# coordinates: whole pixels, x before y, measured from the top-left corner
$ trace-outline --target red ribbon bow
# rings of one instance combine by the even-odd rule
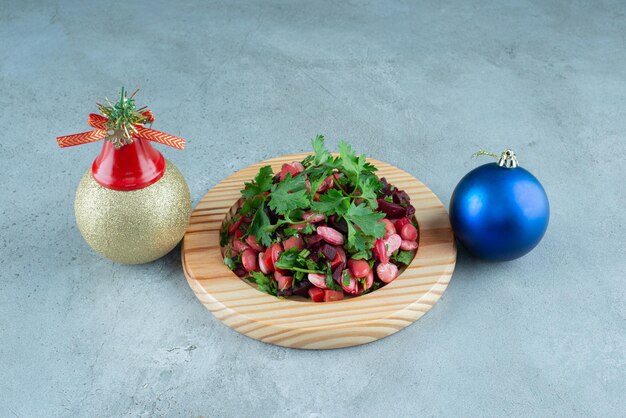
[[[107,125],[108,119],[104,116],[91,113],[88,118],[88,124],[97,129],[87,132],[57,137],[57,142],[60,147],[69,147],[98,141],[104,138],[107,134]],[[135,125],[136,132],[132,132],[132,137],[136,138],[160,143],[180,150],[184,149],[186,141],[182,138],[178,137],[159,131],[143,127],[140,123]],[[150,123],[154,121],[154,117],[151,111],[148,110],[142,113],[146,118],[146,123]]]

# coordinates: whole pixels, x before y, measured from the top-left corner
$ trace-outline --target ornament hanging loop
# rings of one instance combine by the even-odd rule
[[[501,155],[497,163],[500,167],[511,168],[515,168],[518,166],[518,162],[516,157],[513,151],[509,150],[505,150]]]

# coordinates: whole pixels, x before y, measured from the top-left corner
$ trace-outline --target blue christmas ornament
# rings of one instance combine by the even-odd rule
[[[486,164],[476,168],[463,177],[453,192],[450,204],[450,218],[453,229],[457,238],[470,253],[482,259],[493,261],[504,261],[516,259],[528,253],[540,242],[547,228],[549,220],[549,204],[547,196],[540,182],[529,172],[518,166],[516,157],[512,151],[506,150],[501,156],[498,162]]]

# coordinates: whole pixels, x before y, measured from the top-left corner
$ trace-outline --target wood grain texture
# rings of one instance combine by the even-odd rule
[[[293,348],[326,349],[353,346],[375,341],[397,332],[417,320],[439,300],[450,280],[456,263],[456,248],[447,212],[435,194],[416,178],[391,165],[372,159],[367,160],[379,168],[378,174],[408,193],[415,208],[420,234],[418,251],[412,262],[396,280],[375,292],[358,297],[330,303],[314,303],[307,300],[279,299],[259,291],[239,278],[224,265],[219,244],[219,232],[224,219],[231,216],[245,181],[250,181],[262,166],[270,164],[276,173],[284,163],[302,159],[308,154],[294,154],[264,161],[250,166],[224,179],[205,195],[192,213],[190,224],[183,241],[182,252],[182,264],[188,282],[199,300],[222,322],[233,329],[252,338],[269,343]]]

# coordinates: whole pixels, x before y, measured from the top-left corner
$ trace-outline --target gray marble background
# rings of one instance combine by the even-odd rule
[[[0,177],[0,416],[305,416],[624,416],[626,408],[626,263],[625,259],[626,9],[625,1],[387,1],[326,1],[36,2],[0,0]],[[461,250],[454,278],[440,302],[421,320],[390,338],[361,347],[324,352],[291,350],[257,342],[223,327],[195,298],[181,272],[179,250],[144,267],[116,265],[91,252],[74,226],[73,197],[78,181],[100,149],[97,143],[60,151],[54,136],[87,131],[86,116],[104,96],[114,96],[121,85],[142,88],[138,103],[149,104],[157,119],[154,127],[189,139],[185,152],[159,147],[187,178],[195,202],[223,177],[256,161],[281,154],[308,151],[310,137],[324,133],[333,148],[342,137],[367,155],[396,164],[424,181],[447,204],[455,184],[475,163],[468,157],[479,148],[499,151],[511,146],[524,166],[542,181],[552,202],[552,220],[543,242],[529,255],[512,263],[490,264],[472,259]]]

